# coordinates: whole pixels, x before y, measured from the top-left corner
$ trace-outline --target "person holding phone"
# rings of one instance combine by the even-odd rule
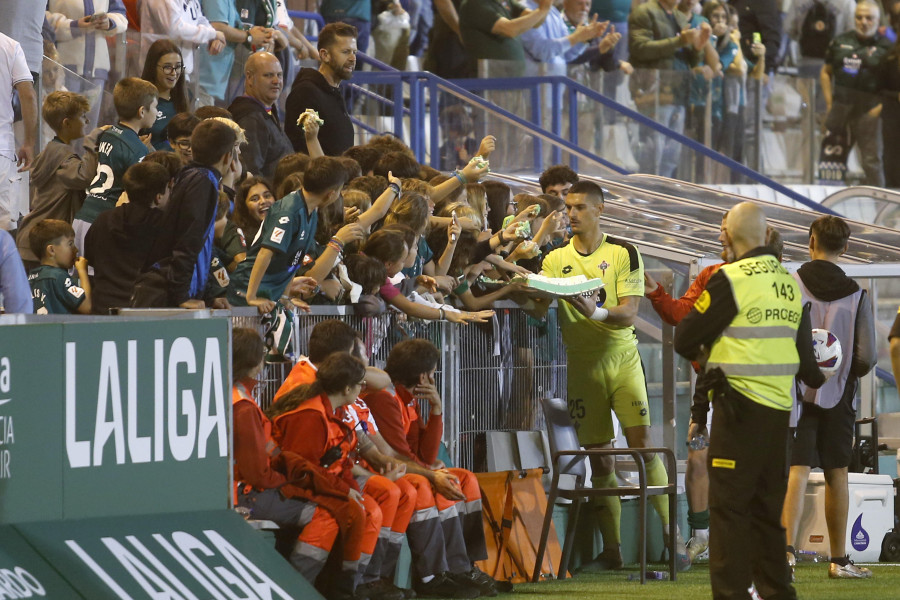
[[[105,87],[111,67],[107,38],[123,33],[127,30],[128,24],[124,6],[120,0],[94,0],[90,5],[82,0],[48,0],[46,17],[48,24],[54,31],[61,64],[67,69],[65,85],[68,90],[86,95],[91,105],[88,132],[97,125],[100,107],[100,96]],[[93,7],[92,13],[87,10],[88,5]]]

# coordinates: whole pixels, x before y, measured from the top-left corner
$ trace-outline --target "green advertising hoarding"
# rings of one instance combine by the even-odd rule
[[[0,345],[0,521],[4,524],[47,520],[229,508],[230,397],[229,321],[224,318],[153,320],[111,320],[3,326]]]
[[[171,600],[239,599],[252,600],[312,600],[322,598],[274,549],[272,544],[252,528],[234,511],[221,510],[192,513],[88,519],[59,522],[22,524],[16,528],[81,596],[95,600],[145,600],[165,598]]]
[[[12,526],[0,526],[0,598],[45,598],[78,599],[91,596],[83,596],[74,590],[60,575],[55,569],[48,564]]]
[[[74,518],[228,508],[231,393],[227,319],[132,322],[124,330],[119,323],[68,324],[64,326],[65,434],[65,454],[63,458],[64,518]],[[109,493],[111,503],[97,497]]]
[[[63,440],[63,404],[64,390],[61,367],[62,363],[62,325],[3,326],[0,336],[0,523],[7,524],[30,520],[60,519],[63,513],[63,497],[61,491]]]

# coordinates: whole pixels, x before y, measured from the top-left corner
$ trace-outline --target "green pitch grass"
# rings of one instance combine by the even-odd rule
[[[551,580],[537,584],[517,584],[513,593],[500,595],[497,599],[514,600],[529,596],[537,600],[634,600],[706,600],[711,598],[708,564],[698,564],[686,572],[678,574],[675,582],[650,580],[643,586],[637,581],[628,579],[629,575],[639,578],[638,570],[633,568],[593,575],[579,574],[572,578],[562,581]],[[867,565],[873,572],[873,578],[866,580],[830,580],[827,575],[827,563],[801,564],[797,566],[795,587],[799,598],[813,600],[897,600],[900,596],[900,564],[881,564]],[[661,569],[661,565],[651,565],[650,569]]]

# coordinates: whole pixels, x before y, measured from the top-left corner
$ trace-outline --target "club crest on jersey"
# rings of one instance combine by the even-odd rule
[[[601,271],[603,276],[605,277],[605,272],[609,267],[610,266],[605,260],[599,264],[598,267]]]

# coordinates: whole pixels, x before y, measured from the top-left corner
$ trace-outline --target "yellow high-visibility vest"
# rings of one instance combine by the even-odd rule
[[[764,406],[786,411],[792,408],[794,379],[799,367],[799,358],[796,347],[796,335],[802,313],[801,292],[794,280],[773,255],[759,255],[722,266],[720,270],[730,282],[738,312],[734,319],[712,346],[707,368],[721,367],[733,389],[750,399]],[[702,309],[701,297],[698,301],[698,310]]]

